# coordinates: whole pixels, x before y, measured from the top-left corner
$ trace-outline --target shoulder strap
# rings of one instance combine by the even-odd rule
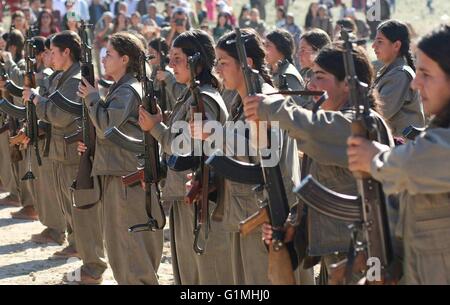
[[[412,80],[414,79],[416,74],[412,68],[408,65],[404,65],[402,68],[402,71],[406,72],[406,73],[410,78]]]

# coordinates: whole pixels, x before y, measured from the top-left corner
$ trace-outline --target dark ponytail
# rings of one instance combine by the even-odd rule
[[[265,59],[265,50],[262,41],[260,37],[255,30],[248,28],[244,29],[241,29],[242,35],[246,36],[245,47],[246,52],[248,57],[252,59],[254,67],[253,68],[257,70],[266,83],[273,85]],[[230,56],[234,58],[237,62],[239,59],[235,43],[227,43],[228,41],[232,41],[236,39],[236,35],[235,32],[228,32],[221,37],[217,43],[216,47],[226,52]]]
[[[448,79],[450,79],[450,27],[449,25],[442,25],[430,33],[422,37],[418,44],[418,48],[430,58],[438,64],[440,68],[444,71]],[[434,126],[438,127],[449,128],[450,126],[450,99],[445,110],[441,113],[436,116],[431,123],[430,126]]]
[[[388,20],[378,25],[377,31],[382,33],[387,39],[393,43],[397,41],[401,41],[401,47],[399,52],[399,56],[403,56],[406,60],[408,65],[415,71],[415,66],[412,54],[411,55],[410,46],[411,41],[410,38],[410,33],[407,25],[402,22],[395,20]]]
[[[213,41],[210,35],[209,35],[203,30],[194,29],[181,33],[173,42],[173,48],[181,48],[186,56],[193,56],[196,52],[200,53],[200,59],[197,65],[201,69],[197,76],[197,80],[202,84],[209,84],[218,89],[220,88],[220,84],[216,77],[214,76],[212,71],[215,63],[215,53]]]
[[[294,40],[291,33],[283,29],[277,29],[266,35],[266,39],[274,44],[278,52],[280,52],[288,62],[292,64],[294,63],[293,56],[295,48]]]
[[[81,59],[81,40],[78,34],[74,32],[66,30],[54,35],[51,40],[51,44],[59,48],[62,53],[66,49],[70,49],[70,55],[73,62],[79,62]]]

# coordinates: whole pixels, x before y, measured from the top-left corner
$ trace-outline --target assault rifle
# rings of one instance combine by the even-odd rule
[[[347,259],[331,266],[330,278],[329,283],[338,284],[348,283],[354,273],[367,271],[367,258],[378,258],[381,266],[383,277],[380,281],[371,281],[367,278],[363,278],[361,282],[383,283],[387,281],[390,276],[387,271],[393,260],[393,248],[391,243],[386,206],[386,199],[380,183],[376,181],[368,174],[355,171],[354,175],[357,181],[359,196],[350,196],[334,192],[321,185],[309,175],[295,190],[302,203],[322,214],[338,220],[354,223],[349,227],[352,231],[350,246]],[[370,112],[370,106],[368,96],[368,84],[361,83],[356,75],[353,57],[353,43],[344,29],[341,33],[345,45],[344,61],[346,76],[350,89],[350,100],[354,108],[355,114],[352,124],[352,135],[364,137],[371,140],[375,140],[388,144],[389,140],[387,132],[382,122]]]
[[[92,161],[95,154],[96,132],[94,127],[89,117],[88,110],[83,99],[81,101],[81,113],[78,112],[77,115],[81,115],[81,129],[80,134],[83,142],[87,148],[80,158],[77,175],[71,186],[73,193],[73,202],[74,206],[87,208],[95,204],[100,198],[100,192],[95,184],[97,178],[91,176],[92,168]],[[79,35],[81,39],[81,75],[90,85],[95,86],[95,77],[92,54],[92,47],[89,41],[89,31],[93,26],[81,20],[79,31]],[[80,108],[79,104],[68,101],[67,105],[71,105],[76,104],[77,108]],[[79,197],[78,194],[84,194]],[[77,140],[80,140],[78,135]],[[68,142],[66,137],[66,142]]]
[[[143,141],[144,151],[141,157],[144,161],[143,168],[138,170],[139,177],[144,184],[146,207],[147,215],[149,218],[147,223],[134,225],[129,229],[131,232],[145,230],[149,230],[154,231],[163,229],[166,223],[164,211],[160,201],[159,181],[164,177],[164,169],[161,163],[159,153],[159,146],[157,140],[149,133],[145,131]],[[143,94],[142,104],[145,110],[151,114],[156,114],[158,110],[153,84],[153,79],[149,79],[147,76],[147,62],[151,57],[147,55],[143,52],[140,57],[140,68],[141,82]],[[151,194],[152,190],[151,185],[153,185],[156,191],[156,196],[162,218],[162,223],[160,225],[157,219],[152,216],[152,201]],[[126,177],[123,177],[123,182],[126,182]]]
[[[41,166],[42,162],[40,155],[39,148],[39,135],[38,120],[36,112],[36,107],[32,100],[28,101],[25,101],[26,115],[26,135],[30,140],[29,145],[27,149],[28,167],[28,171],[21,180],[31,180],[36,179],[32,171],[31,157],[31,153],[30,146],[34,147],[38,165]],[[24,86],[31,88],[36,88],[35,71],[36,62],[35,53],[35,47],[33,39],[33,30],[31,27],[27,32],[27,37],[25,53],[26,53],[26,68],[24,82]]]
[[[192,156],[196,159],[198,164],[194,171],[192,179],[192,186],[185,196],[185,203],[190,204],[194,204],[194,243],[193,247],[195,252],[199,255],[204,254],[206,244],[210,229],[209,204],[209,194],[215,191],[215,186],[210,185],[210,169],[206,163],[207,158],[203,152],[201,156]],[[205,108],[203,99],[202,99],[198,81],[196,79],[196,75],[197,65],[200,59],[201,54],[197,52],[193,56],[189,56],[188,60],[190,75],[190,82],[189,89],[193,98],[193,101],[190,106],[190,116],[192,121],[195,119],[195,114],[199,114],[202,120],[206,120]],[[203,149],[203,141],[201,141],[201,146]],[[201,245],[200,239],[202,239],[203,245]]]
[[[255,218],[262,219],[272,224],[273,230],[273,241],[269,249],[269,280],[274,284],[295,284],[294,271],[298,264],[297,258],[292,243],[284,243],[285,233],[283,229],[284,224],[288,216],[289,208],[286,194],[279,165],[273,166],[267,166],[265,161],[271,157],[260,153],[261,157],[260,172],[261,184],[254,190],[259,191],[266,190],[267,199],[264,201],[264,205],[259,212],[241,223],[241,234],[246,235],[256,227],[261,222],[254,222]],[[236,36],[235,40],[226,42],[230,44],[235,42],[242,71],[244,75],[245,83],[248,95],[254,95],[261,92],[261,90],[258,71],[253,70],[247,63],[247,57],[245,47],[246,36],[242,36],[240,28],[235,29]],[[241,166],[247,167],[249,165],[243,164],[236,164],[237,168]],[[208,164],[213,164],[215,160],[210,158]],[[233,160],[227,160],[227,163],[236,162]],[[216,172],[220,173],[216,168]]]

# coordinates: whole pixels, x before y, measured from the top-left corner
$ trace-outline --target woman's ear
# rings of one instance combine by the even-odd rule
[[[69,48],[65,48],[63,52],[64,55],[66,56],[70,56],[71,50]]]
[[[128,55],[124,55],[123,57],[122,55],[122,60],[125,65],[127,66],[130,60],[129,56]]]
[[[249,57],[247,57],[247,63],[250,67],[254,68],[253,63],[253,59]]]
[[[393,46],[395,50],[399,53],[402,46],[402,42],[398,40],[394,42]]]

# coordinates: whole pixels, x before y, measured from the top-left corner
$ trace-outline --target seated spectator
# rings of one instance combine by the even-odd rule
[[[286,23],[284,27],[288,32],[290,32],[294,39],[295,45],[297,47],[302,33],[301,29],[297,24],[296,26],[294,16],[292,13],[288,13],[286,16]]]
[[[266,31],[266,27],[264,21],[260,19],[258,9],[254,8],[250,10],[250,20],[246,22],[244,27],[251,28],[252,28],[262,37],[264,37]]]
[[[317,13],[317,16],[313,19],[312,23],[312,27],[314,28],[318,28],[324,30],[330,37],[333,35],[333,31],[331,19],[328,13],[328,8],[324,5],[319,5]]]
[[[313,21],[317,16],[319,5],[317,2],[312,2],[309,7],[308,10],[305,20],[305,24],[304,26],[305,30],[308,30],[312,28],[313,26]]]
[[[196,13],[197,21],[199,25],[203,24],[204,21],[207,21],[207,12],[203,7],[203,5],[202,0],[196,0],[195,5],[195,9]]]
[[[219,13],[217,20],[217,24],[215,28],[213,30],[213,37],[216,42],[219,38],[226,33],[230,31],[233,29],[230,23],[229,18],[229,14],[225,13]]]
[[[286,14],[285,10],[282,6],[278,6],[276,10],[276,18],[275,27],[277,28],[281,28],[285,27],[286,23]]]
[[[64,30],[68,30],[76,32],[78,32],[79,28],[79,25],[78,20],[80,20],[80,17],[73,11],[68,11],[64,17],[63,20],[64,20],[63,27]]]
[[[141,22],[141,18],[140,13],[136,11],[132,15],[131,13],[130,24],[128,28],[128,29],[139,33],[143,30],[143,25]]]
[[[238,24],[240,28],[241,28],[245,27],[245,23],[250,20],[250,9],[251,9],[249,5],[247,4],[246,4],[242,6],[240,14],[238,20]]]
[[[356,12],[354,8],[348,8],[345,13],[345,17],[350,18],[354,22],[356,26],[356,30],[355,33],[357,38],[360,39],[364,39],[369,37],[370,33],[370,29],[366,22],[356,17]]]
[[[14,26],[15,29],[19,30],[22,34],[23,35],[25,35],[28,28],[28,24],[25,17],[24,13],[21,11],[17,11],[13,13],[11,17],[11,25]]]
[[[108,9],[104,3],[100,0],[93,0],[91,5],[89,7],[90,23],[94,25],[102,18],[104,12],[108,11]]]
[[[101,45],[105,37],[106,37],[110,36],[113,32],[113,26],[114,28],[113,22],[114,18],[113,13],[112,13],[108,11],[103,13],[102,17],[97,23],[94,30],[97,49]]]
[[[54,22],[52,12],[47,9],[45,9],[40,12],[38,16],[36,25],[39,33],[38,36],[42,36],[46,38],[52,34],[53,34],[59,31]]]
[[[119,11],[118,15],[115,17],[114,22],[113,29],[113,33],[116,33],[121,31],[125,31],[128,29],[129,21],[126,15],[123,11]]]
[[[157,12],[157,8],[156,4],[152,3],[151,2],[148,6],[147,14],[143,16],[142,17],[142,23],[145,25],[153,25],[153,24],[150,20],[154,21],[158,27],[163,27],[166,22],[164,16],[163,16]]]
[[[165,38],[168,45],[171,45],[173,41],[177,36],[185,31],[188,31],[191,27],[191,23],[188,14],[185,9],[181,7],[178,7],[174,9],[170,23],[170,26],[166,27],[161,30],[161,36]]]
[[[30,7],[36,19],[37,19],[38,16],[42,9],[41,2],[40,0],[33,0],[31,1],[30,2]]]

